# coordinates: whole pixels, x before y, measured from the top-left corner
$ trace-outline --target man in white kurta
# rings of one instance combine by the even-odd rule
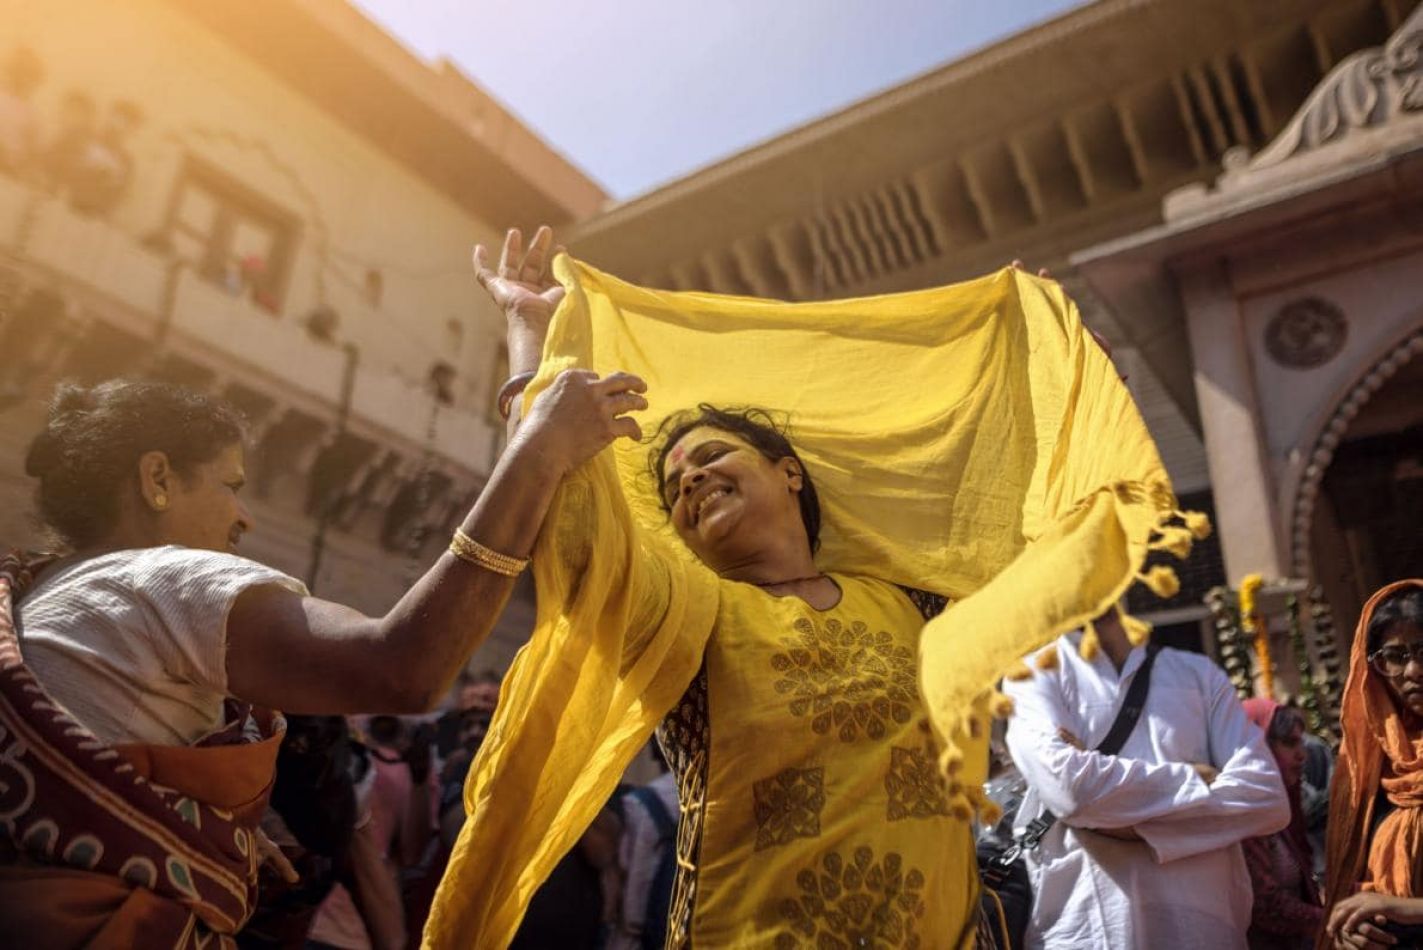
[[[1164,648],[1156,658],[1144,711],[1118,756],[1089,751],[1105,737],[1146,652],[1144,648],[1103,649],[1089,663],[1078,654],[1079,632],[1057,640],[1059,667],[1004,687],[1017,706],[1007,732],[1008,749],[1030,787],[1016,819],[1017,832],[1046,808],[1059,818],[1027,860],[1034,891],[1034,906],[1026,940],[1029,948],[1110,948],[1244,950],[1252,903],[1251,885],[1239,841],[1279,831],[1291,814],[1283,786],[1263,735],[1247,718],[1226,675],[1204,656]]]

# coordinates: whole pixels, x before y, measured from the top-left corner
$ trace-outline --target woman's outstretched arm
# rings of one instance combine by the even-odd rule
[[[228,620],[228,693],[244,700],[296,713],[411,712],[427,710],[439,700],[471,653],[487,638],[513,589],[514,579],[464,560],[447,551],[385,616],[369,617],[349,607],[270,586],[254,588],[237,597]],[[522,559],[530,554],[554,494],[564,476],[619,437],[641,438],[636,422],[623,414],[645,408],[643,381],[623,373],[601,379],[588,370],[569,370],[561,374],[533,403],[529,415],[498,462],[487,485],[460,528],[471,538],[496,552]]]

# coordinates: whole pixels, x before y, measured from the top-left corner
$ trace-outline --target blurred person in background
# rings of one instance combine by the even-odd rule
[[[1392,583],[1375,593],[1365,605],[1355,633],[1341,711],[1342,740],[1332,782],[1326,880],[1327,927],[1318,947],[1423,947],[1423,578]]]
[[[576,844],[555,867],[533,896],[525,916],[510,946],[510,950],[598,950],[605,946],[618,912],[621,884],[618,863],[618,850],[622,829],[622,822],[612,805],[603,808]]]
[[[43,64],[32,50],[19,46],[10,52],[0,73],[0,173],[23,178],[32,171],[41,145],[41,123],[33,102],[34,93],[45,78]]]
[[[411,921],[405,902],[406,872],[421,865],[433,840],[437,790],[431,782],[433,726],[386,715],[370,716],[362,733],[369,769],[360,782],[357,829],[367,867],[353,867],[341,885],[333,890],[322,905],[311,927],[309,946],[315,950],[400,950],[419,929],[419,921]]]
[[[619,847],[619,864],[622,870],[623,887],[616,931],[609,945],[614,950],[660,950],[666,943],[667,922],[676,870],[676,837],[680,811],[676,781],[657,743],[653,741],[648,747],[652,758],[660,770],[658,777],[647,784],[627,790],[622,796],[624,831]]]
[[[61,101],[56,131],[52,139],[45,148],[42,158],[42,175],[50,191],[70,199],[84,161],[97,136],[98,110],[92,97],[85,92],[71,89],[65,93]]]
[[[531,549],[554,491],[564,475],[620,435],[637,436],[636,424],[620,415],[645,406],[638,379],[569,372],[536,401],[445,553],[386,615],[374,616],[310,596],[299,581],[234,553],[253,518],[238,495],[246,479],[242,420],[212,397],[165,383],[116,380],[90,388],[62,385],[26,460],[26,472],[38,482],[39,513],[65,546],[58,555],[10,554],[0,563],[0,759],[34,792],[9,810],[0,838],[0,931],[18,946],[45,948],[100,944],[145,946],[239,931],[256,900],[258,854],[296,875],[258,827],[270,790],[285,723],[273,708],[299,713],[419,712],[434,704],[492,628]]]
[[[287,717],[287,731],[282,740],[269,807],[262,820],[262,831],[280,848],[300,876],[294,883],[264,869],[260,883],[260,901],[255,915],[237,936],[243,950],[302,950],[316,912],[340,879],[349,877],[353,838],[357,822],[356,775],[360,758],[344,716],[291,716]]]
[[[1299,709],[1282,705],[1270,699],[1256,697],[1242,703],[1248,718],[1263,731],[1278,768],[1290,803],[1290,823],[1285,829],[1272,835],[1250,838],[1242,843],[1253,892],[1253,906],[1248,939],[1251,950],[1306,950],[1313,947],[1324,922],[1324,911],[1313,875],[1314,860],[1302,803],[1302,777],[1307,755],[1303,740],[1307,732],[1304,715]]]
[[[436,720],[436,750],[442,765],[442,779],[452,757],[468,759],[477,748],[483,737],[482,731],[471,746],[469,731],[482,721],[486,730],[497,703],[501,677],[491,669],[475,674],[465,671],[460,674],[451,693],[449,707]]]
[[[142,112],[135,103],[120,99],[110,105],[103,125],[80,153],[69,174],[69,196],[71,205],[76,211],[98,217],[108,217],[128,191],[134,163],[129,140],[142,122]]]
[[[440,776],[440,838],[446,854],[453,846],[465,817],[463,795],[465,780],[470,767],[486,736],[491,720],[490,712],[472,708],[455,713],[450,721],[454,724],[453,739],[448,751],[444,753]]]
[[[502,678],[497,672],[487,669],[462,680],[457,689],[457,708],[461,710],[475,710],[493,714],[498,702]]]
[[[1313,874],[1317,885],[1322,886],[1325,875],[1326,836],[1329,812],[1329,792],[1334,766],[1334,752],[1329,743],[1307,730],[1302,737],[1305,753],[1305,763],[1302,774],[1301,791],[1302,809],[1314,861]]]

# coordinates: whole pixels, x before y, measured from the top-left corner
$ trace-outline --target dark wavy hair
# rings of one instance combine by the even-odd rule
[[[1423,587],[1414,586],[1397,591],[1386,598],[1376,607],[1371,616],[1366,631],[1366,652],[1371,653],[1377,650],[1391,628],[1398,624],[1408,624],[1423,630]]]
[[[1291,738],[1296,729],[1308,732],[1308,725],[1304,712],[1295,706],[1280,706],[1275,711],[1269,723],[1267,737],[1271,742],[1284,743]]]
[[[114,527],[118,518],[121,493],[132,478],[139,458],[151,451],[163,451],[178,476],[188,475],[196,465],[214,460],[223,449],[244,439],[244,424],[238,412],[220,400],[180,386],[152,381],[115,379],[88,388],[68,382],[59,385],[52,400],[46,426],[32,441],[25,461],[25,474],[38,479],[37,500],[40,515],[51,530],[72,546],[81,547],[103,539]]]
[[[773,463],[788,458],[794,460],[801,470],[803,484],[798,496],[800,512],[812,554],[819,549],[821,517],[819,498],[809,472],[787,437],[785,425],[778,422],[768,410],[754,407],[721,408],[704,403],[696,407],[667,417],[661,424],[653,438],[654,447],[649,454],[649,471],[656,485],[659,501],[665,511],[670,513],[665,494],[665,461],[672,448],[689,432],[700,427],[708,427],[737,435],[759,451],[762,456]]]

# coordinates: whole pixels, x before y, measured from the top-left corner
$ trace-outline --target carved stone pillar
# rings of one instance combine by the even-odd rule
[[[1181,274],[1181,285],[1195,367],[1195,383],[1216,503],[1217,518],[1227,576],[1234,582],[1247,573],[1258,572],[1270,578],[1287,575],[1282,538],[1247,347],[1236,301],[1222,262],[1213,261]]]

